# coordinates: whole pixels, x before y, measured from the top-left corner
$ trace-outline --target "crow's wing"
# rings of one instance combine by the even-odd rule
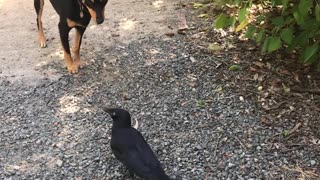
[[[140,132],[133,128],[121,132],[116,130],[113,134],[113,138],[117,138],[112,140],[111,145],[112,150],[116,157],[129,169],[134,171],[138,175],[144,177],[149,177],[154,176],[158,174],[162,174],[163,172],[159,161],[155,155],[150,147],[144,139]]]
[[[139,175],[143,176],[144,177],[151,177],[161,173],[162,169],[159,161],[155,155],[152,150],[143,137],[140,132],[139,132],[135,129],[131,129],[132,133],[132,137],[134,137],[134,142],[135,142],[134,146],[130,146],[128,150],[127,163],[128,166]]]

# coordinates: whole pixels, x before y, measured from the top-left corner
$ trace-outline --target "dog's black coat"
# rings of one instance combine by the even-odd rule
[[[80,62],[80,49],[82,38],[87,26],[92,18],[98,23],[96,24],[101,24],[104,20],[104,8],[108,1],[109,0],[50,0],[51,3],[55,10],[58,14],[60,18],[58,26],[59,28],[59,32],[64,52],[64,56],[68,70],[72,73],[77,73]],[[39,43],[41,47],[46,47],[46,39],[43,32],[42,22],[41,19],[43,10],[44,0],[34,0],[34,5],[37,15],[37,23],[39,35]],[[69,33],[72,28],[76,28],[77,32],[76,31],[75,45],[74,49],[75,57],[76,58],[72,59],[70,50],[69,41]]]
[[[153,180],[170,180],[163,170],[159,161],[155,155],[152,150],[143,137],[140,132],[139,132],[131,126],[131,119],[130,114],[126,110],[120,109],[105,109],[111,116],[113,120],[112,134],[111,143],[111,147],[112,151],[116,158],[120,161],[127,167],[132,177],[134,172],[137,175],[146,179]]]

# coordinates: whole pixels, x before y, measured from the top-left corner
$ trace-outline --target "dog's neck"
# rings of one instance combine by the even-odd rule
[[[83,10],[85,7],[84,2],[85,4],[85,0],[80,1],[82,0],[78,0],[78,2],[80,9],[80,18],[83,18],[84,14],[83,15]]]

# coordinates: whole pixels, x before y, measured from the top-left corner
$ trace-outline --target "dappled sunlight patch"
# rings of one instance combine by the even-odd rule
[[[155,1],[151,4],[156,8],[160,8],[162,4],[163,6],[164,2],[162,0],[158,0],[156,1]]]
[[[135,27],[137,23],[137,21],[130,19],[125,19],[127,18],[123,19],[122,20],[120,23],[120,28],[124,30],[133,30]]]
[[[160,50],[158,49],[150,49],[149,52],[150,54],[155,55],[160,53]]]
[[[151,65],[158,64],[156,63],[168,61],[167,59],[159,58],[149,58],[151,59],[146,59],[145,61],[146,65],[150,66]]]
[[[17,163],[16,164],[4,166],[6,167],[4,168],[6,172],[18,172],[16,171],[24,173],[25,172],[36,172],[40,168],[39,164],[36,164],[32,163],[32,164],[26,161],[21,161]]]
[[[37,153],[33,154],[31,158],[34,162],[39,161],[45,161],[46,163],[46,168],[53,169],[57,166],[59,166],[60,160],[47,154],[48,153]]]
[[[2,8],[4,0],[0,0],[0,8]]]
[[[42,58],[40,62],[36,64],[36,68],[38,68],[42,67],[47,66],[53,62],[64,62],[62,61],[55,61],[58,60],[63,60],[64,57],[63,52],[61,49],[62,48],[57,48],[56,51],[49,54],[47,55],[52,58],[45,58],[48,60],[44,60],[44,57],[43,60]]]
[[[59,132],[59,136],[62,136],[63,137],[68,135],[72,133],[71,131],[72,131],[70,127],[67,125],[65,126],[64,126],[62,130]],[[63,143],[65,142],[59,142],[54,145],[60,148],[63,147]]]
[[[72,114],[78,112],[80,110],[79,101],[80,103],[80,98],[73,96],[64,96],[59,100],[60,106],[60,112],[64,113],[65,114]]]
[[[145,49],[145,53],[149,55],[147,56],[150,58],[146,58],[145,61],[146,65],[151,65],[161,62],[170,61],[170,58],[163,58],[166,56],[162,55],[165,53],[159,48],[148,48],[150,49]]]

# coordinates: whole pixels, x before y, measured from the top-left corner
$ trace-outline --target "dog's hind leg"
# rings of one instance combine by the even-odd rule
[[[81,65],[80,58],[80,50],[82,39],[82,37],[86,29],[85,27],[81,27],[77,26],[78,27],[74,27],[76,28],[75,37],[74,45],[73,49],[74,55],[74,63],[79,67]]]
[[[41,17],[42,17],[43,8],[44,4],[44,0],[34,0],[34,7],[36,11],[37,15],[37,20],[38,34],[39,44],[41,48],[43,48],[47,47],[46,43],[46,39],[44,35],[42,23]]]

